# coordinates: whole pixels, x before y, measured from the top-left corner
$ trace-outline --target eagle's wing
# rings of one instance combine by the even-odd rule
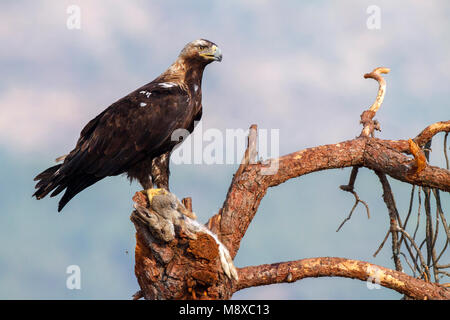
[[[62,164],[52,167],[37,176],[35,180],[41,180],[36,186],[37,190],[35,194],[37,198],[42,198],[53,190],[52,197],[67,189],[60,202],[58,210],[60,211],[69,200],[79,192],[105,177],[122,173],[130,166],[157,152],[169,142],[173,131],[183,125],[183,121],[187,118],[190,110],[188,93],[175,83],[152,83],[142,87],[113,104],[86,125],[81,132],[80,137],[75,148],[71,151]]]

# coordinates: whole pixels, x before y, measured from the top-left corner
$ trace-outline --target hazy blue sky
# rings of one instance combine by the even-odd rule
[[[208,66],[203,81],[203,129],[245,129],[255,122],[262,129],[280,129],[280,152],[284,154],[312,146],[351,139],[360,133],[359,114],[373,102],[377,88],[376,81],[363,79],[363,74],[379,66],[390,67],[385,102],[377,115],[382,127],[381,138],[402,139],[413,137],[429,124],[449,119],[450,81],[450,4],[444,1],[121,1],[1,1],[0,6],[0,71],[0,299],[128,299],[138,288],[134,273],[134,228],[129,218],[132,208],[131,196],[140,188],[123,177],[108,178],[84,191],[71,201],[61,214],[57,214],[57,199],[31,200],[34,188],[33,177],[52,164],[55,158],[71,150],[84,124],[113,102],[159,75],[176,57],[183,46],[192,39],[205,38],[217,43],[223,53],[223,61]],[[243,241],[235,262],[237,267],[320,256],[337,256],[364,260],[393,268],[388,244],[376,258],[371,257],[388,230],[388,215],[381,197],[381,189],[377,178],[369,170],[361,170],[356,186],[361,196],[370,205],[372,217],[368,220],[362,207],[357,208],[353,219],[338,233],[334,232],[353,206],[353,197],[337,187],[348,182],[349,169],[317,173],[295,179],[269,191]],[[172,165],[171,187],[178,197],[192,196],[194,209],[203,223],[220,208],[237,165]],[[400,295],[387,289],[369,290],[364,282],[346,279],[305,279],[297,283],[249,289],[236,294],[234,298],[301,299],[399,299]],[[82,290],[67,290],[65,269],[70,265],[81,266]],[[401,214],[405,216],[411,187],[392,180]],[[74,4],[81,8],[81,29],[70,30],[66,27],[68,6]],[[368,29],[366,22],[370,15],[366,11],[371,4],[380,7],[381,29]],[[443,166],[441,135],[433,143],[432,164]],[[448,194],[442,194],[443,207],[448,211],[450,200]]]

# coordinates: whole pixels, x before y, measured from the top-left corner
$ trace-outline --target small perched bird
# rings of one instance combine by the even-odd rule
[[[32,195],[40,200],[52,191],[51,198],[66,190],[58,205],[58,212],[79,192],[108,176],[114,176],[126,173],[130,180],[137,179],[144,189],[151,189],[154,184],[159,188],[169,189],[169,167],[170,153],[179,142],[172,139],[172,133],[178,129],[184,129],[191,133],[194,129],[194,122],[200,120],[202,113],[202,92],[201,85],[204,68],[211,62],[222,60],[221,50],[211,41],[200,39],[189,43],[184,47],[175,62],[163,73],[151,82],[141,87],[114,103],[93,119],[83,128],[75,148],[68,154],[57,159],[63,162],[47,169],[35,177],[37,191]]]

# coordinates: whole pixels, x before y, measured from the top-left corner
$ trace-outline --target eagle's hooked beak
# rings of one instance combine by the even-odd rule
[[[222,53],[220,49],[221,48],[216,47],[218,46],[213,46],[215,47],[214,56],[215,60],[220,62],[221,60],[222,62]]]
[[[214,44],[211,48],[211,51],[204,53],[202,53],[200,54],[208,59],[211,59],[215,61],[219,61],[219,63],[222,59],[222,53],[220,49],[220,48],[215,45]]]

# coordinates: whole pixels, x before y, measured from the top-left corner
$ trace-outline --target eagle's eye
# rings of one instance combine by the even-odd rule
[[[202,51],[206,49],[208,47],[206,46],[200,45],[198,48]]]

